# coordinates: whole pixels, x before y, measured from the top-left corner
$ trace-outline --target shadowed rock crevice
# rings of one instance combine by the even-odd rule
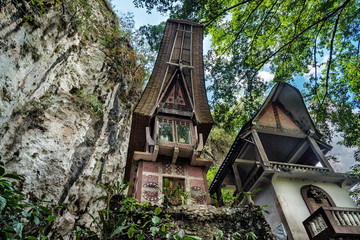
[[[69,179],[65,185],[61,195],[58,202],[64,202],[67,197],[70,190],[73,185],[79,178],[85,167],[95,150],[95,146],[96,142],[99,137],[102,125],[102,121],[99,121],[94,124],[97,127],[91,128],[87,131],[84,142],[78,145],[75,149],[75,151],[71,159],[72,164],[70,168],[70,174],[71,174]]]

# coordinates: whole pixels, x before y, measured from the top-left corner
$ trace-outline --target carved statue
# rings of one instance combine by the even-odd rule
[[[326,195],[321,191],[317,189],[313,186],[310,186],[310,189],[308,191],[308,197],[311,197],[316,200],[314,201],[317,203],[322,203],[323,198],[324,199],[327,199]]]

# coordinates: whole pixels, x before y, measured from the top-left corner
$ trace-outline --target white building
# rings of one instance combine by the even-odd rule
[[[278,239],[322,239],[343,238],[360,239],[360,213],[346,191],[360,181],[357,176],[335,172],[324,155],[333,148],[321,140],[322,135],[317,131],[309,115],[299,90],[285,82],[280,82],[274,87],[261,108],[252,120],[242,127],[226,158],[223,162],[209,189],[210,193],[220,193],[221,188],[235,189],[237,193],[252,191],[258,188],[263,189],[253,198],[256,205],[268,205],[269,215],[265,216],[273,231]]]

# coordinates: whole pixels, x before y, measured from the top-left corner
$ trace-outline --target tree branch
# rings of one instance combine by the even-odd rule
[[[232,42],[232,43],[228,45],[228,46],[223,53],[224,53],[236,42],[239,37],[241,33],[244,29],[246,25],[248,20],[249,20],[251,16],[257,9],[262,3],[265,0],[261,0],[257,6],[253,9],[246,19],[243,25],[235,37],[235,38]]]
[[[278,1],[279,0],[276,0],[274,4],[272,5],[270,9],[266,14],[264,18],[258,27],[254,35],[253,36],[250,46],[250,48],[249,52],[250,54],[253,46],[253,42],[254,42],[257,35],[263,24],[271,12],[274,7]]]
[[[322,101],[322,105],[324,101],[328,94],[328,85],[330,70],[332,61],[333,49],[334,40],[336,33],[339,20],[341,14],[343,9],[341,9],[337,16],[335,23],[335,25],[333,31],[330,45],[330,49],[328,65],[327,70],[325,82],[325,93],[324,97]]]
[[[253,77],[256,75],[257,71],[258,71],[263,67],[266,62],[278,53],[287,46],[293,42],[298,38],[301,36],[310,29],[322,22],[325,21],[331,17],[340,10],[341,10],[352,0],[346,0],[342,5],[337,8],[331,13],[315,22],[306,28],[294,37],[288,42],[282,46],[277,50],[265,59],[255,66],[255,68],[258,68],[254,71],[255,75]]]
[[[317,97],[319,103],[320,101],[320,100],[317,93],[318,84],[317,81],[318,80],[317,75],[317,64],[316,55],[317,43],[317,39],[320,32],[326,21],[327,20],[323,21],[315,37],[314,44],[314,62],[315,78],[315,94]]]
[[[247,3],[252,1],[254,0],[247,0],[242,2],[241,2],[223,10],[221,13],[217,14],[214,18],[209,21],[211,22],[206,23],[206,21],[200,24],[205,24],[205,28],[207,27],[213,22],[228,11],[230,11],[230,10],[239,6]]]
[[[297,19],[295,23],[294,34],[295,36],[296,32],[298,23],[303,10],[304,10],[305,6],[305,4],[307,0],[305,0],[300,11]]]

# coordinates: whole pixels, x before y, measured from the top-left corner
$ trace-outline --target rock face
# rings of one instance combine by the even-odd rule
[[[54,224],[53,230],[63,235],[72,229],[74,225],[91,222],[89,213],[94,213],[101,207],[101,203],[92,203],[96,198],[104,194],[94,185],[101,183],[121,181],[126,160],[131,119],[131,111],[139,95],[139,84],[135,84],[134,75],[124,64],[136,64],[136,60],[117,58],[107,37],[111,36],[112,42],[116,38],[116,46],[124,51],[132,51],[128,41],[113,30],[119,22],[105,0],[92,1],[80,0],[66,1],[62,4],[50,3],[43,5],[32,5],[30,1],[6,1],[1,2],[0,23],[0,146],[2,158],[8,172],[14,172],[26,179],[19,186],[27,196],[62,202],[68,205],[68,210],[61,213]]]
[[[250,236],[256,235],[256,239],[273,240],[275,238],[260,209],[258,206],[251,210],[246,206],[234,208],[224,207],[218,208],[208,205],[184,205],[180,206],[176,206],[165,209],[165,213],[170,214],[175,227],[172,231],[177,232],[181,229],[185,229],[195,234],[203,239],[215,239],[214,236],[218,236],[218,231],[222,230],[223,236],[221,239],[241,239],[254,239]]]

